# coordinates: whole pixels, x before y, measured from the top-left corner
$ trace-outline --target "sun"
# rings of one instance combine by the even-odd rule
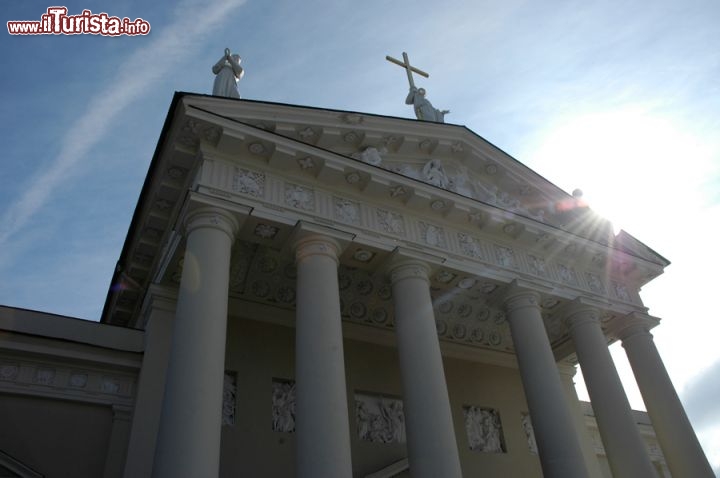
[[[616,231],[627,226],[640,231],[666,210],[666,206],[675,207],[672,203],[678,204],[672,193],[694,173],[687,163],[698,148],[691,135],[685,134],[675,122],[641,108],[625,108],[566,117],[539,134],[539,143],[529,154],[529,164],[551,181],[567,191],[578,188],[583,191],[585,200],[595,212],[613,222]]]

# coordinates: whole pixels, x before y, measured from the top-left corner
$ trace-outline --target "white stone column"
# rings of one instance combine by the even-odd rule
[[[615,478],[657,478],[657,474],[653,466],[632,414],[631,408],[607,346],[607,341],[601,327],[598,312],[590,307],[573,304],[566,314],[565,320],[574,343],[579,363],[581,367],[610,467]]]
[[[132,418],[132,423],[123,478],[151,478],[152,469],[165,385],[166,372],[171,348],[172,326],[176,310],[177,295],[155,285],[149,287],[144,306],[147,317],[145,321],[145,344],[142,367],[138,378],[137,391]]]
[[[714,474],[697,438],[660,356],[646,322],[631,317],[629,325],[618,333],[627,355],[654,429],[668,466],[673,477],[713,478]]]
[[[297,477],[302,478],[352,478],[351,452],[341,318],[337,267],[340,246],[334,239],[319,235],[311,235],[300,239],[295,245],[297,269],[296,330],[296,447]]]
[[[216,207],[202,207],[189,213],[185,221],[187,241],[175,320],[153,470],[153,478],[189,478],[217,476],[219,471],[221,419],[231,247],[239,224],[230,213]]]
[[[103,478],[121,478],[123,475],[123,470],[127,452],[130,430],[130,422],[132,410],[131,407],[114,404],[112,408],[113,417],[112,422],[112,427],[109,442],[107,448],[107,453],[104,471]]]
[[[395,311],[395,324],[402,382],[409,465],[413,478],[453,478],[462,476],[450,405],[430,293],[427,266],[420,261],[406,260],[392,265],[391,274],[393,299]]]
[[[535,435],[544,476],[555,478],[584,478],[588,476],[579,442],[549,340],[544,327],[539,305],[539,295],[534,292],[512,287],[505,298],[508,320]]]

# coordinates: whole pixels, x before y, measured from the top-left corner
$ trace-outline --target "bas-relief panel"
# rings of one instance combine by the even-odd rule
[[[279,379],[272,379],[272,431],[283,433],[295,433],[295,403],[296,393],[295,381]]]
[[[377,395],[355,392],[356,425],[359,439],[381,443],[405,443],[406,439],[405,430],[405,423],[403,409],[403,402],[399,399]]]
[[[529,413],[521,413],[521,421],[523,429],[527,442],[529,451],[536,456],[538,453],[537,443],[535,438],[534,431]]]
[[[463,406],[465,428],[469,447],[472,451],[484,453],[505,453],[506,451],[500,416],[498,411],[494,409],[475,406]]]
[[[228,425],[230,426],[235,425],[236,421],[237,397],[237,372],[226,371],[224,375],[223,390],[222,415],[222,425]]]

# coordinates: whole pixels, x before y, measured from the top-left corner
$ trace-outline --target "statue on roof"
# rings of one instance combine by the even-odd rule
[[[232,54],[229,48],[225,48],[224,55],[212,68],[215,77],[212,94],[215,96],[221,96],[233,98],[240,98],[237,84],[244,74],[244,69],[240,66],[241,58],[238,54]]]
[[[426,92],[424,88],[418,88],[411,86],[405,101],[406,104],[413,104],[417,119],[424,121],[429,121],[441,123],[444,123],[444,116],[451,112],[448,110],[440,110],[435,108],[425,96]]]
[[[403,52],[403,62],[389,56],[385,56],[387,60],[400,66],[406,69],[410,90],[404,103],[413,105],[417,120],[444,123],[444,116],[451,112],[448,110],[440,110],[435,108],[425,96],[426,92],[424,88],[417,88],[414,83],[412,73],[416,73],[424,77],[429,78],[429,74],[410,65],[407,53]]]

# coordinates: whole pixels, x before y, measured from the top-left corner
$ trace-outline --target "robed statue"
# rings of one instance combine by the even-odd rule
[[[244,69],[240,66],[241,58],[238,54],[232,54],[230,49],[226,48],[224,54],[212,68],[215,77],[212,94],[215,96],[221,96],[235,98],[240,98],[237,83],[244,74]]]

